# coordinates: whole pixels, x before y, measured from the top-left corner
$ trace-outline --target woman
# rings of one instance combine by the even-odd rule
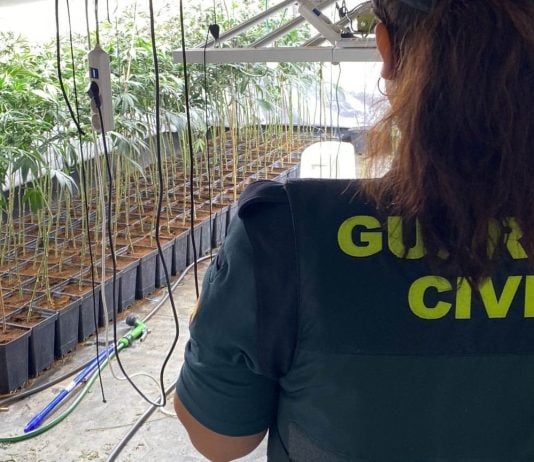
[[[534,1],[528,0],[374,0],[377,45],[383,60],[382,74],[392,108],[369,135],[370,168],[389,162],[392,167],[382,179],[354,182],[314,180],[292,181],[284,186],[266,182],[253,185],[244,196],[223,250],[208,271],[177,388],[176,410],[197,448],[212,460],[230,460],[244,455],[258,445],[269,428],[269,461],[534,461],[534,198],[534,42]]]

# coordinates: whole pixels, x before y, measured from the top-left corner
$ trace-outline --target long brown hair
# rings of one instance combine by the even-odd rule
[[[514,217],[524,233],[520,241],[531,263],[534,259],[534,0],[438,0],[432,11],[427,13],[414,9],[401,0],[374,0],[375,12],[391,34],[395,61],[394,77],[388,86],[390,110],[369,133],[369,158],[371,169],[393,153],[391,169],[381,181],[369,183],[365,190],[382,208],[420,222],[425,246],[431,255],[448,254],[448,258],[439,259],[441,267],[477,283],[490,275],[505,247],[509,217]],[[488,253],[488,241],[496,251]],[[490,224],[495,232],[489,233]]]

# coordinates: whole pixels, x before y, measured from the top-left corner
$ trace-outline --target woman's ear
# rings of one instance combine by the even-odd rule
[[[376,42],[378,50],[382,58],[383,62],[381,73],[382,78],[389,80],[393,79],[394,71],[394,62],[392,46],[391,39],[390,35],[385,25],[379,22],[376,26],[375,31]]]

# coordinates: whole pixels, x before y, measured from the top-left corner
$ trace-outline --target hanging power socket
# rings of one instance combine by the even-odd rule
[[[89,75],[91,82],[91,89],[98,89],[98,95],[93,95],[90,91],[91,101],[92,125],[97,132],[107,132],[114,128],[113,110],[111,84],[110,57],[97,43],[95,47],[88,55]],[[103,125],[102,128],[97,106],[99,103],[102,115]]]

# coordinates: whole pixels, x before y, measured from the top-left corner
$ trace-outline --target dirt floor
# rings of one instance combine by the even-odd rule
[[[192,446],[184,429],[175,416],[171,402],[162,410],[156,410],[138,430],[115,458],[109,456],[150,406],[141,398],[127,381],[114,379],[108,366],[101,374],[106,403],[103,399],[98,380],[73,413],[55,427],[32,439],[17,443],[0,445],[0,462],[44,462],[105,461],[109,460],[126,461],[144,460],[189,462],[206,460]],[[150,332],[143,342],[137,342],[125,350],[119,355],[129,375],[142,372],[158,378],[164,358],[171,345],[175,331],[170,302],[167,301],[147,323]],[[6,410],[0,411],[0,437],[21,435],[27,422],[48,403],[63,386],[70,382],[70,378],[65,381],[35,395],[13,404]],[[173,293],[179,318],[180,330],[179,342],[165,372],[165,388],[175,381],[183,360],[184,347],[188,337],[188,317],[196,301],[194,280],[192,270]],[[95,340],[93,335],[85,344],[81,344],[70,354],[32,382],[30,386],[45,382],[75,368],[95,355]],[[128,310],[143,318],[157,305],[165,293],[161,289],[143,303],[138,303]],[[158,387],[150,378],[134,377],[135,383],[153,400],[159,396]],[[266,441],[255,451],[241,461],[265,461]],[[130,328],[123,321],[118,321],[118,336],[124,335]],[[200,282],[208,263],[202,263],[199,267]],[[115,361],[112,370],[118,376],[122,375]],[[99,338],[105,337],[102,331]]]

